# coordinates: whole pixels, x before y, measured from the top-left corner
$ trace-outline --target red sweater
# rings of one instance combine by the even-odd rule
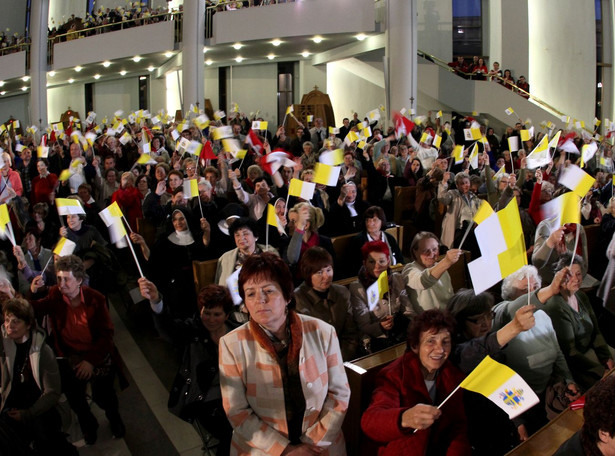
[[[31,204],[33,205],[37,203],[44,202],[51,205],[51,201],[49,195],[54,192],[55,188],[58,178],[55,174],[49,173],[46,178],[41,178],[40,175],[37,176],[32,179],[32,199]]]
[[[136,187],[130,187],[123,189],[121,187],[113,193],[111,200],[113,202],[117,202],[128,222],[133,230],[136,230],[136,220],[143,217],[141,201],[143,197]]]

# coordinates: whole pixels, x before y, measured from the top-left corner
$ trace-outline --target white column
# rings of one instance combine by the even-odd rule
[[[49,0],[33,0],[31,5],[30,28],[31,45],[30,46],[30,114],[30,123],[39,127],[40,130],[44,130],[48,122],[47,107],[46,75],[47,71],[47,32]]]
[[[387,17],[385,65],[385,80],[387,100],[387,118],[391,119],[391,112],[405,107],[410,110],[412,99],[416,108],[417,104],[417,0],[387,0],[387,7],[388,13]]]
[[[182,42],[183,43],[182,54],[182,85],[181,89],[183,109],[184,113],[189,107],[191,103],[197,105],[204,110],[204,62],[203,51],[205,40],[205,0],[192,0],[184,2]]]

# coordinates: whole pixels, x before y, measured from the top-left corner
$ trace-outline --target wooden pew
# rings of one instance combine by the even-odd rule
[[[393,220],[396,224],[401,225],[406,221],[411,219],[411,215],[414,211],[416,192],[416,186],[407,187],[395,186]]]
[[[192,261],[193,268],[194,282],[197,295],[202,288],[210,284],[215,283],[215,276],[217,268],[217,258],[212,260],[200,261]]]
[[[402,355],[407,347],[405,342],[386,349],[366,356],[344,364],[348,378],[351,394],[348,410],[342,428],[346,442],[347,454],[364,456],[376,454],[376,444],[364,435],[361,430],[360,423],[362,414],[369,404],[374,387],[376,377],[381,369]]]
[[[352,233],[350,234],[333,237],[331,239],[337,262],[341,264],[347,259],[346,252],[348,252],[351,239],[355,237],[358,233]],[[385,231],[394,237],[400,247],[402,245],[404,234],[404,226],[395,225],[395,226],[386,229]]]

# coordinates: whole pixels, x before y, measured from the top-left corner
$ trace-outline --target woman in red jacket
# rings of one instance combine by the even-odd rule
[[[130,172],[124,172],[121,177],[120,188],[113,193],[111,200],[113,202],[117,202],[120,207],[130,226],[134,229],[136,229],[136,220],[143,217],[141,201],[143,197],[142,193],[135,187],[135,175]]]
[[[467,435],[466,422],[461,391],[454,394],[441,409],[436,408],[460,383],[464,376],[448,359],[452,346],[452,339],[455,323],[451,317],[439,310],[434,309],[422,313],[413,320],[409,333],[407,353],[380,371],[370,405],[363,415],[361,425],[367,436],[381,444],[379,456],[404,454],[460,456],[471,455],[471,450]]]

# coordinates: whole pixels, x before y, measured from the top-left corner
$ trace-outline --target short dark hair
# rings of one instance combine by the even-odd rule
[[[602,454],[596,445],[601,441],[599,431],[607,432],[612,438],[615,437],[615,414],[612,413],[615,408],[615,376],[610,375],[597,383],[587,393],[585,399],[585,404],[583,412],[584,422],[581,432],[581,440],[583,448],[588,456],[601,456]]]
[[[471,316],[482,314],[491,310],[494,304],[494,297],[488,293],[483,292],[476,295],[473,289],[459,289],[449,301],[447,305],[447,310],[456,321],[459,328],[464,324],[466,319]]]
[[[229,291],[226,287],[215,284],[210,284],[200,290],[197,297],[197,305],[200,313],[203,308],[208,309],[212,309],[218,307],[222,307],[225,314],[229,315],[233,310],[234,305]]]
[[[173,175],[177,175],[179,178],[183,180],[184,178],[184,177],[183,173],[179,171],[174,169],[175,170],[169,171],[167,177],[169,177]]]
[[[273,281],[279,286],[285,300],[291,301],[293,297],[294,286],[292,274],[286,262],[276,255],[268,251],[263,253],[249,256],[244,263],[239,274],[238,281],[238,290],[241,297],[245,302],[244,286],[248,281],[256,279],[267,279]]]
[[[239,230],[245,228],[249,229],[255,235],[253,236],[258,236],[258,226],[256,222],[252,219],[248,217],[240,217],[234,221],[229,227],[229,234],[234,237],[235,233]]]
[[[571,252],[566,252],[561,255],[559,260],[554,267],[554,271],[557,272],[566,267],[572,265],[570,263],[579,265],[584,270],[585,263],[584,258],[577,254],[574,255],[574,261],[573,256]]]
[[[455,328],[455,321],[448,313],[438,309],[431,309],[420,314],[414,318],[408,328],[407,349],[410,350],[419,346],[420,342],[420,337],[422,333],[431,331],[436,332],[445,329],[453,336]]]
[[[68,255],[59,258],[55,264],[55,268],[56,272],[63,271],[68,272],[72,272],[75,278],[83,280],[86,278],[86,274],[85,267],[82,260],[78,256],[74,255]]]
[[[381,220],[382,224],[381,230],[384,229],[387,222],[386,220],[386,216],[384,211],[381,207],[377,206],[371,206],[367,209],[366,209],[363,215],[364,227],[366,221],[376,216]]]
[[[323,248],[318,246],[314,246],[306,250],[301,258],[300,265],[300,271],[302,277],[308,286],[312,287],[312,281],[311,279],[312,275],[327,266],[333,266],[333,259],[329,252]]]
[[[4,316],[11,314],[17,318],[22,320],[29,326],[35,326],[35,321],[34,310],[28,301],[22,298],[13,298],[3,303],[2,308],[3,317]]]

